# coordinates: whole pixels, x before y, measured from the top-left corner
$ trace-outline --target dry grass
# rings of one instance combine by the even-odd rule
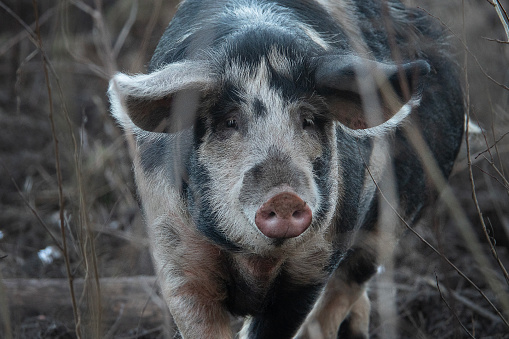
[[[62,278],[69,287],[65,295],[58,294],[53,298],[66,298],[74,316],[34,313],[35,305],[12,311],[6,301],[10,297],[0,280],[0,338],[60,337],[65,338],[113,337],[156,338],[170,335],[171,324],[120,323],[105,316],[112,306],[102,303],[100,278],[152,275],[150,256],[136,199],[127,144],[109,114],[106,93],[108,79],[116,71],[143,72],[149,56],[175,10],[175,1],[136,1],[66,0],[60,1],[0,0],[0,158],[0,279],[26,278]],[[508,33],[504,28],[504,12],[497,9],[495,0],[413,1],[407,2],[425,9],[451,32],[451,44],[457,46],[457,61],[463,66],[467,108],[471,119],[482,126],[482,133],[473,134],[459,157],[449,190],[431,211],[435,217],[422,223],[403,237],[395,254],[394,269],[377,276],[370,290],[377,309],[385,309],[383,296],[394,295],[395,318],[388,319],[373,311],[372,332],[374,338],[465,338],[509,338],[509,278],[506,272],[509,262],[509,91],[509,58]],[[40,250],[51,249],[54,257],[45,264],[40,258]],[[72,293],[76,278],[84,278],[84,287]]]

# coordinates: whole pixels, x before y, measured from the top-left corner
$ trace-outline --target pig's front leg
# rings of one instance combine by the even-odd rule
[[[289,339],[293,337],[304,320],[313,305],[321,285],[294,285],[287,283],[280,283],[276,291],[274,299],[272,300],[263,314],[247,318],[239,335],[239,339],[263,339],[268,338]]]
[[[178,328],[181,338],[185,339],[202,338],[223,338],[228,339],[233,337],[230,325],[229,315],[218,300],[212,300],[212,296],[198,292],[187,291],[187,285],[175,291],[171,291],[165,295],[171,313]]]
[[[376,266],[373,255],[360,248],[350,250],[346,258],[333,273],[313,309],[306,319],[295,338],[300,339],[316,338],[333,339],[338,338],[338,331],[343,321],[348,318],[348,325],[345,329],[349,338],[368,338],[370,305],[365,288],[366,283],[376,271]]]
[[[221,251],[185,224],[179,223],[174,219],[157,223],[153,229],[152,242],[154,257],[158,270],[158,277],[162,292],[182,338],[186,339],[205,338],[233,338],[229,315],[224,305],[227,294],[225,289],[224,268]]]

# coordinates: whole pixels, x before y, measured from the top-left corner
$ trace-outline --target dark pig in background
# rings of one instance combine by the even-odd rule
[[[429,180],[418,152],[412,147],[404,128],[410,125],[424,140],[442,175],[448,177],[461,142],[464,122],[462,90],[441,30],[420,10],[405,8],[399,1],[351,0],[184,0],[163,35],[149,65],[148,74],[134,75],[118,74],[111,80],[109,91],[113,115],[135,142],[134,170],[161,289],[182,338],[233,338],[229,314],[246,317],[239,338],[311,338],[318,334],[324,338],[349,337],[368,338],[370,306],[365,286],[383,262],[383,248],[393,248],[402,225],[390,225],[394,232],[387,231],[380,205],[383,199],[375,183],[385,184],[397,201],[397,211],[409,223],[415,223],[438,193]]]

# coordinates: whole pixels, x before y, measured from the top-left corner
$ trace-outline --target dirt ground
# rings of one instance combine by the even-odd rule
[[[142,73],[157,42],[176,9],[176,0],[135,1],[91,0],[34,1],[24,0],[0,1],[0,226],[0,338],[76,338],[77,329],[87,338],[155,338],[172,337],[173,325],[157,289],[142,218],[137,203],[128,145],[109,113],[106,92],[109,78],[116,71]],[[417,233],[437,250],[441,256],[410,231],[400,240],[393,263],[375,278],[370,289],[373,304],[371,330],[372,338],[509,338],[509,276],[503,274],[509,264],[509,101],[509,57],[508,38],[492,0],[407,0],[409,5],[422,7],[449,31],[451,45],[456,46],[457,62],[462,66],[467,103],[472,119],[480,124],[484,132],[472,137],[471,167],[464,148],[449,183],[460,208],[452,212],[443,198],[429,210],[428,218],[415,228]],[[73,277],[77,314],[73,313],[69,276]],[[467,222],[458,222],[457,214],[465,216]],[[509,0],[499,2],[509,11]],[[486,227],[483,231],[478,207]],[[473,185],[478,203],[473,200]]]

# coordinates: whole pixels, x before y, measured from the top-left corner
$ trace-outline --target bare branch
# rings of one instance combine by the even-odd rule
[[[449,304],[443,295],[441,290],[440,287],[437,275],[435,273],[436,281],[436,286],[439,292],[440,296],[442,300],[452,313],[464,331],[466,333],[472,338],[476,339],[475,338],[468,330],[463,324],[459,318],[459,317]]]

